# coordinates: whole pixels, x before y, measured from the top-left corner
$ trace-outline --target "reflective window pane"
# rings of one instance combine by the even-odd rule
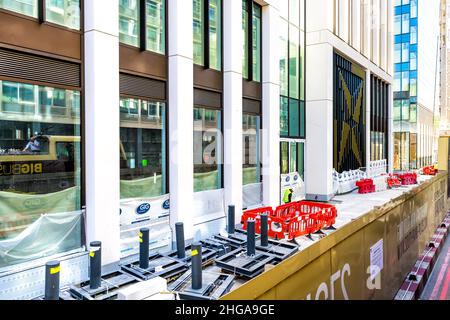
[[[165,103],[138,99],[122,98],[120,102],[121,125],[120,132],[120,174],[121,178],[120,187],[121,199],[152,198],[166,194],[166,142]]]
[[[222,38],[221,23],[222,12],[221,7],[222,7],[221,0],[210,0],[209,3],[209,50],[210,58],[209,56],[210,64],[210,68],[218,70],[221,70],[222,66],[222,52],[221,42]]]
[[[80,248],[82,244],[81,231],[81,167],[80,156],[81,152],[80,93],[76,91],[5,81],[0,82],[0,268]]]
[[[252,34],[253,40],[253,77],[253,81],[260,82],[261,80],[261,36],[262,38],[261,31],[261,8],[259,5],[253,4],[253,36]]]
[[[165,44],[166,40],[165,35],[165,16],[166,12],[165,5],[166,0],[146,0],[146,21],[147,43],[147,50],[162,54],[165,54]]]
[[[287,21],[283,19],[280,19],[280,52],[280,82],[281,90],[280,94],[284,96],[289,96],[289,75],[288,71],[289,63],[289,26]]]
[[[249,56],[249,48],[248,33],[249,23],[247,7],[247,0],[242,0],[242,23],[243,45],[243,62],[242,60],[243,66],[242,64],[243,71],[242,69],[244,79],[248,79],[248,72],[249,68],[248,64]]]
[[[38,14],[37,11],[37,1],[39,0],[0,0],[0,8],[12,11],[29,16],[37,18]]]
[[[204,5],[204,0],[193,0],[193,55],[194,63],[200,65],[204,65]]]
[[[72,29],[79,30],[80,28],[80,0],[46,0],[46,20],[50,22],[58,24]]]
[[[139,46],[139,0],[119,0],[119,34],[120,42],[133,46]]]
[[[221,111],[195,107],[194,110],[194,192],[221,189],[223,186],[222,180],[223,160],[222,122],[222,113]]]
[[[261,135],[260,125],[261,117],[254,115],[244,114],[243,117],[243,185],[246,185],[261,182]]]
[[[280,102],[280,128],[281,132],[280,134],[285,137],[289,136],[289,109],[288,98],[284,97],[281,97]]]

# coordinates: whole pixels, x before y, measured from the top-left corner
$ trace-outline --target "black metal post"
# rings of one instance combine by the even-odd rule
[[[247,254],[248,256],[252,256],[255,255],[255,221],[253,220],[248,220],[247,225]]]
[[[45,300],[59,300],[60,280],[60,261],[51,261],[46,263],[45,270]]]
[[[203,286],[202,281],[202,248],[201,244],[195,242],[192,246],[191,250],[192,258],[192,289],[196,290],[200,290]]]
[[[175,227],[176,231],[177,255],[179,259],[184,259],[186,256],[185,247],[184,228],[184,224],[180,222],[181,223],[176,223]]]
[[[229,234],[234,234],[235,232],[235,207],[234,205],[230,205],[228,211],[228,230],[227,230]]]
[[[139,264],[140,268],[144,269],[148,269],[149,267],[149,230],[148,228],[144,228],[140,230],[139,238],[140,244],[139,248],[140,256]]]
[[[90,254],[89,252],[90,260],[90,289],[98,289],[101,285],[101,243],[100,241],[90,242]]]
[[[265,213],[261,215],[261,246],[266,247],[268,247],[269,244],[268,239],[268,217],[267,213]]]

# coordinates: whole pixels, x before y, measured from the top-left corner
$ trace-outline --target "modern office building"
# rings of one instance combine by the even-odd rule
[[[332,194],[332,170],[345,171],[367,166],[371,160],[392,159],[391,120],[392,46],[393,8],[388,0],[378,0],[372,8],[369,1],[289,0],[64,0],[0,0],[0,271],[41,263],[49,257],[76,256],[93,240],[103,241],[103,264],[113,263],[136,252],[138,245],[137,235],[141,227],[150,227],[152,249],[167,250],[172,246],[174,223],[184,222],[186,239],[201,239],[224,228],[226,208],[230,205],[236,205],[236,224],[243,208],[280,205],[285,188],[294,188],[296,199],[329,200]]]
[[[391,123],[392,71],[392,49],[393,11],[392,2],[387,0],[335,1],[321,0],[307,1],[306,16],[314,16],[314,19],[307,19],[306,103],[307,107],[306,120],[307,143],[306,154],[306,195],[308,199],[327,201],[333,196],[333,169],[340,173],[351,170],[367,167],[370,161],[386,159],[390,170],[392,166],[392,128]]]
[[[305,2],[298,0],[283,1],[219,0],[87,0],[83,1],[1,0],[0,5],[0,207],[0,266],[2,270],[19,267],[25,263],[43,263],[39,258],[72,254],[83,251],[86,244],[93,240],[102,240],[104,249],[103,263],[111,263],[136,252],[138,228],[150,226],[153,249],[163,250],[171,248],[173,224],[184,221],[186,239],[200,239],[225,227],[225,212],[228,205],[235,205],[238,213],[244,208],[281,204],[281,177],[293,176],[297,185],[303,185],[305,140]],[[302,189],[298,187],[296,197],[302,197]]]
[[[449,44],[450,36],[450,22],[449,18],[450,8],[450,1],[446,0],[441,0],[440,11],[440,82],[440,123],[439,128],[441,132],[446,131],[450,129],[450,98],[448,94],[450,91],[450,48]]]
[[[395,35],[394,60],[395,69],[394,94],[394,170],[401,170],[417,169],[426,165],[430,165],[436,160],[435,153],[437,128],[435,124],[439,116],[439,78],[440,14],[440,1],[436,0],[427,1],[413,0],[396,0],[395,5],[394,30]]]

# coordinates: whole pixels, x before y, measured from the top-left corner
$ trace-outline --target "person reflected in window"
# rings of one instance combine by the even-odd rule
[[[28,151],[34,153],[40,153],[41,149],[41,147],[40,143],[37,138],[37,136],[34,136],[30,138],[30,140],[26,146],[23,151],[26,152]]]

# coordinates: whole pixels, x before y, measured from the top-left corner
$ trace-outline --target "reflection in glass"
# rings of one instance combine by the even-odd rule
[[[209,3],[209,53],[210,55],[209,60],[210,64],[210,68],[221,71],[222,56],[221,39],[222,41],[221,28],[221,15],[222,17],[221,6],[222,8],[221,0],[210,0]]]
[[[252,36],[253,48],[253,81],[260,82],[261,80],[261,7],[253,2],[253,32]]]
[[[120,132],[120,151],[121,199],[152,198],[166,194],[166,144],[165,103],[138,99],[122,98],[120,102],[121,125]]]
[[[193,53],[194,63],[200,65],[204,65],[204,27],[205,29],[204,22],[204,0],[193,0]]]
[[[261,122],[261,117],[259,116],[247,114],[243,114],[243,185],[246,185],[261,182],[261,134],[260,130]]]
[[[29,16],[37,18],[38,14],[37,13],[37,1],[39,0],[0,0],[0,8],[12,11]]]
[[[222,124],[222,112],[218,110],[214,110],[196,107],[194,110],[194,192],[221,189],[223,185],[222,181],[223,159]]]
[[[133,46],[139,46],[139,0],[119,0],[119,34],[120,42]]]
[[[80,0],[46,0],[46,15],[45,17],[47,21],[67,27],[72,29],[79,30],[80,28]]]
[[[165,13],[165,0],[146,0],[146,11],[147,45],[147,50],[162,54],[165,54]]]
[[[249,44],[248,37],[249,19],[247,7],[247,0],[242,0],[242,22],[243,44],[243,59],[242,64],[243,70],[243,77],[244,79],[248,79],[248,72],[249,68],[248,64],[249,56]]]
[[[45,256],[79,248],[82,244],[79,217],[72,216],[75,222],[71,229],[74,233],[64,233],[65,238],[59,238],[60,243],[42,246],[42,242],[22,248],[9,249],[9,244],[20,238],[23,244],[31,239],[23,232],[34,223],[39,224],[41,229],[34,225],[33,238],[45,242],[47,235],[56,235],[51,228],[56,224],[57,216],[54,221],[38,222],[42,214],[49,214],[51,218],[56,213],[62,219],[70,212],[81,210],[80,185],[81,166],[80,159],[81,146],[80,123],[80,93],[75,91],[4,81],[0,81],[0,246],[0,250],[20,250],[19,256],[0,254],[0,267],[35,259],[37,255]]]

